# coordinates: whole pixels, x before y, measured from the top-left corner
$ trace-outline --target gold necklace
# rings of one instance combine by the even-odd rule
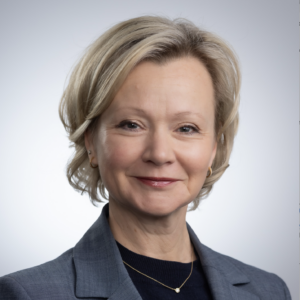
[[[166,285],[151,277],[137,270],[124,261],[122,262],[125,264],[129,267],[142,275],[143,275],[148,278],[153,280],[158,283],[166,287],[167,288],[168,288],[175,291],[177,294],[178,292],[179,294],[180,290],[186,282],[190,277],[192,273],[193,269],[193,260],[192,258],[191,269],[189,276],[185,279],[185,280],[180,287],[174,288],[172,288]]]

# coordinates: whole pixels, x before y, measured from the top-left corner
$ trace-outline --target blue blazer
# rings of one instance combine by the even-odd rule
[[[142,300],[129,275],[124,265],[107,220],[108,212],[108,203],[104,207],[100,216],[74,248],[70,249],[54,260],[35,267],[13,273],[0,278],[0,300],[63,300],[86,299],[133,300]],[[278,300],[291,299],[289,291],[283,280],[274,274],[263,271],[216,252],[201,244],[191,227],[187,224],[188,231],[192,242],[199,256],[211,290],[215,300]]]

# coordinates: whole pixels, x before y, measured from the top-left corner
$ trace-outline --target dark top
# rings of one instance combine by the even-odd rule
[[[192,299],[211,300],[213,299],[199,259],[199,258],[193,262],[193,270],[190,277],[177,294],[174,290],[169,289],[158,283],[140,274],[129,267],[125,264],[127,270],[134,284],[143,300],[161,300],[175,299],[178,300],[188,300]],[[122,259],[131,266],[141,272],[153,278],[170,287],[175,288],[180,287],[190,273],[191,269],[191,263],[183,263],[161,260],[152,258],[134,253],[117,242],[117,243]]]

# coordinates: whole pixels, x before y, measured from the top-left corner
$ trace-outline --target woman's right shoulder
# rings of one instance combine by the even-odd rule
[[[23,300],[36,300],[34,299],[45,300],[56,299],[61,300],[74,299],[74,287],[75,277],[73,261],[73,248],[72,248],[53,260],[37,266],[19,271],[0,277],[0,300],[22,299]]]

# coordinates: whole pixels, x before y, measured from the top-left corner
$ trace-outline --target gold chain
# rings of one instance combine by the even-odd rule
[[[189,276],[185,279],[185,280],[180,287],[176,288],[172,288],[166,285],[151,277],[137,270],[124,261],[122,262],[125,264],[129,267],[142,275],[143,275],[148,278],[151,279],[156,282],[166,287],[167,288],[168,288],[175,291],[177,293],[181,292],[180,291],[180,290],[186,282],[190,277],[192,273],[193,269],[193,260],[192,258],[191,269]]]

